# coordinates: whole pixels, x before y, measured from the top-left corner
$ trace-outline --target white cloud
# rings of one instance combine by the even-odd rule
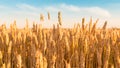
[[[95,6],[91,7],[81,7],[73,5],[62,4],[54,6],[53,5],[51,6],[41,7],[37,7],[27,4],[17,4],[19,5],[15,5],[20,9],[22,10],[20,11],[27,11],[28,13],[27,14],[31,12],[33,13],[31,14],[36,14],[37,11],[37,13],[46,11],[47,13],[47,11],[56,12],[60,11],[65,12],[70,12],[77,13],[79,13],[77,14],[82,13],[90,15],[97,16],[110,17],[111,15],[109,11],[100,7],[93,7]]]
[[[37,7],[27,4],[17,4],[16,7],[21,9],[24,10],[29,10],[36,11],[40,11],[41,9]]]
[[[67,10],[77,12],[81,11],[80,10],[80,8],[76,6],[72,5],[61,4],[60,7]]]
[[[4,5],[0,5],[0,12],[2,15],[2,12],[7,12],[5,11],[10,10],[11,7],[6,6]]]
[[[86,14],[89,14],[92,15],[90,14],[95,15],[106,17],[110,17],[111,16],[110,12],[102,8],[98,7],[80,7],[72,5],[68,5],[62,4],[62,6],[61,4],[62,8],[70,11],[79,12]]]
[[[1,5],[0,4],[0,9],[6,9],[8,7]]]
[[[90,15],[97,16],[110,17],[111,15],[109,11],[103,8],[99,7],[94,7],[96,6],[90,7],[82,7],[71,5],[63,4],[62,4],[55,6],[51,6],[45,7],[45,10],[49,11],[53,11],[58,12],[59,11],[68,12],[79,13],[77,14],[82,13]]]
[[[90,13],[95,14],[100,16],[109,17],[111,16],[110,12],[102,8],[98,7],[90,7],[82,9]]]
[[[44,8],[46,11],[58,12],[60,9],[56,7],[52,6],[48,6]]]
[[[120,6],[120,2],[116,3],[109,3],[107,7],[110,6],[108,7],[113,8],[114,7],[115,9],[115,7],[119,8]]]

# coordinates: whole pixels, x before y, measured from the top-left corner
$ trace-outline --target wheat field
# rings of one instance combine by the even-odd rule
[[[107,22],[105,22],[103,26],[99,29],[96,27],[96,25],[98,21],[97,19],[95,23],[92,22],[92,18],[87,26],[85,23],[85,18],[83,18],[81,24],[77,24],[74,28],[61,28],[62,24],[61,12],[58,12],[58,24],[57,26],[53,25],[53,28],[49,29],[42,28],[42,26],[38,24],[33,24],[33,28],[29,28],[27,21],[26,23],[27,23],[24,29],[21,29],[17,28],[16,23],[16,22],[10,25],[10,29],[7,29],[5,24],[3,24],[0,28],[0,68],[120,68],[120,30],[118,29],[110,29],[106,28],[107,26]],[[39,20],[44,21],[44,18],[42,14]],[[50,15],[48,12],[48,19],[50,19]]]

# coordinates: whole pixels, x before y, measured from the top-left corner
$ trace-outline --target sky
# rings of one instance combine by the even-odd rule
[[[43,27],[52,27],[53,25],[58,23],[58,16],[57,18],[58,11],[61,11],[62,15],[63,28],[64,27],[70,27],[70,28],[74,26],[74,24],[78,24],[79,22],[81,25],[81,19],[84,18],[85,18],[86,21],[85,22],[87,25],[92,17],[94,23],[98,18],[99,20],[97,26],[101,28],[106,20],[108,23],[108,27],[120,27],[120,0],[18,0],[1,0],[0,3],[0,25],[4,24],[5,23],[8,28],[12,22],[13,23],[15,19],[17,23],[16,23],[19,28],[23,28],[25,26],[26,20],[27,19],[28,19],[29,25],[31,28],[34,21],[36,24],[42,24]],[[43,22],[40,21],[40,14],[43,14],[45,18],[45,21]],[[49,12],[51,17],[51,18],[49,21],[47,18],[47,12]]]

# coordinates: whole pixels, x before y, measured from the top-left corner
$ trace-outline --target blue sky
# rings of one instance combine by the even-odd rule
[[[62,12],[63,22],[64,22],[63,25],[65,27],[73,27],[74,24],[79,23],[81,22],[81,18],[85,17],[86,19],[86,25],[88,21],[89,22],[90,17],[92,17],[94,22],[97,18],[99,18],[99,22],[98,26],[102,26],[105,20],[106,21],[107,19],[108,23],[108,26],[111,27],[120,27],[120,13],[119,15],[120,9],[120,0],[1,0],[0,3],[0,24],[6,23],[8,27],[15,19],[17,22],[18,27],[23,27],[25,24],[26,17],[29,21],[29,23],[32,23],[33,21],[37,23],[42,23],[39,21],[39,17],[40,13],[44,14],[45,18],[45,22],[41,24],[45,27],[49,27],[53,25],[51,24],[56,24],[57,22],[57,12],[60,11]],[[51,15],[51,19],[50,21],[46,19],[47,13],[49,11]],[[31,24],[30,26],[32,26]]]
[[[75,1],[71,0],[28,0],[30,1],[26,0],[1,0],[0,3],[0,4],[12,6],[17,4],[18,3],[25,3],[34,5],[39,6],[44,5],[48,4],[46,5],[58,4],[63,3],[77,5],[81,5],[85,6],[90,5],[90,6],[97,5],[102,6],[102,5],[106,5],[112,3],[116,3],[120,2],[119,0],[73,0]],[[105,3],[106,4],[104,4],[104,3]]]

